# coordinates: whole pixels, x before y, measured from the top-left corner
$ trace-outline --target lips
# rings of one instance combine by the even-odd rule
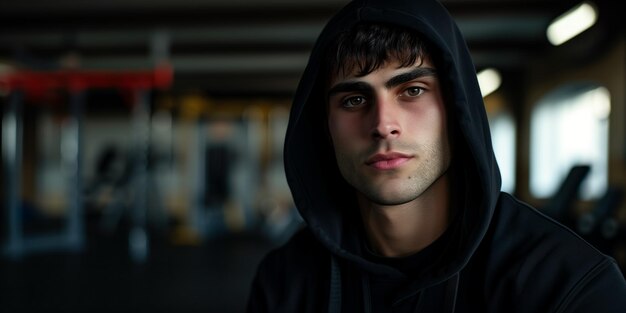
[[[400,153],[382,153],[376,154],[368,159],[365,163],[367,165],[377,169],[383,170],[387,170],[396,168],[408,161],[412,158],[412,156]]]

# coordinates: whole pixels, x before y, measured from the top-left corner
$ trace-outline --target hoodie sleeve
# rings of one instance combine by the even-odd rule
[[[623,275],[613,260],[607,260],[594,268],[575,285],[563,302],[560,309],[556,312],[579,313],[587,312],[602,313],[621,313],[626,312],[626,282]]]

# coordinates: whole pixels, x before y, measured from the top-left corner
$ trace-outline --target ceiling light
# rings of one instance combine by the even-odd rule
[[[549,41],[556,46],[561,44],[581,33],[592,26],[597,21],[597,10],[593,4],[589,2],[583,2],[555,19],[549,26],[547,29],[547,36]]]
[[[495,69],[491,68],[487,68],[477,74],[477,76],[481,92],[483,97],[485,97],[493,92],[499,88],[501,84],[501,76],[499,72]]]

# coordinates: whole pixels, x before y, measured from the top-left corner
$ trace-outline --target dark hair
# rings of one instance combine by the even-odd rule
[[[433,57],[432,50],[416,31],[389,24],[377,23],[359,23],[350,29],[338,35],[329,47],[326,58],[325,74],[327,80],[339,74],[346,75],[355,72],[358,77],[365,76],[376,70],[390,60],[399,61],[399,67],[405,67],[413,65],[418,59],[422,60],[426,57]]]

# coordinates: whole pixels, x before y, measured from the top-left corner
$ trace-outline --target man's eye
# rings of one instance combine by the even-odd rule
[[[404,94],[407,96],[413,97],[421,95],[424,91],[424,88],[415,86],[414,86],[406,89],[405,88]]]
[[[360,106],[364,104],[366,102],[365,97],[361,96],[354,96],[346,99],[342,102],[342,106],[347,108],[351,108]]]

